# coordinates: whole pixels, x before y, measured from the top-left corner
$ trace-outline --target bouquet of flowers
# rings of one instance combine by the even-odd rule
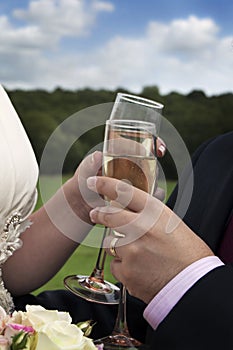
[[[47,310],[41,306],[37,305],[27,305],[25,312],[21,311],[15,312],[10,316],[6,314],[5,310],[0,305],[0,350],[95,350],[97,349],[92,340],[86,336],[82,330],[84,323],[78,326],[72,323],[69,313],[65,312],[60,312],[56,310]]]

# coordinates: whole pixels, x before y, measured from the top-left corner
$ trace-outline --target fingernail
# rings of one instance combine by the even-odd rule
[[[89,189],[93,190],[97,189],[96,188],[97,177],[96,176],[92,176],[92,177],[87,178],[87,185]]]
[[[95,207],[94,209],[93,209],[89,212],[90,220],[94,223],[96,223],[97,211]]]
[[[161,144],[158,149],[158,155],[159,157],[163,157],[165,153],[166,149],[164,145]]]
[[[91,159],[93,163],[99,163],[101,161],[102,157],[102,153],[99,151],[95,151],[92,155],[92,159]]]

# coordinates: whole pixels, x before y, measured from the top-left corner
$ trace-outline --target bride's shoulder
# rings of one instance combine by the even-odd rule
[[[3,239],[8,234],[13,234],[12,227],[16,227],[20,223],[24,221],[34,208],[37,196],[36,188],[38,176],[38,165],[31,145],[18,115],[7,93],[0,84],[0,170],[0,233]]]

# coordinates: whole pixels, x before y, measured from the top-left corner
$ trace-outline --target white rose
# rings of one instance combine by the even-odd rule
[[[35,305],[26,305],[26,312],[18,311],[20,312],[14,312],[13,315],[14,322],[18,322],[24,325],[28,326],[32,326],[38,333],[38,341],[37,345],[36,350],[43,350],[47,349],[52,350],[97,350],[91,339],[84,336],[82,331],[76,325],[72,324],[72,320],[68,312],[60,312],[56,310],[47,310],[41,306]]]
[[[92,341],[84,336],[82,331],[74,324],[70,324],[64,321],[56,321],[49,324],[44,325],[40,330],[37,347],[36,350],[42,350],[46,349],[53,350],[96,350],[96,348]]]
[[[37,305],[33,306],[34,305],[27,305],[26,307],[26,311],[25,316],[27,317],[34,327],[36,331],[39,331],[41,326],[42,327],[46,324],[57,321],[64,321],[68,323],[69,323],[73,322],[68,312],[60,312],[56,310],[47,310],[41,306]]]
[[[60,321],[64,321],[71,324],[72,320],[68,312],[60,312],[56,310],[47,310],[41,306],[39,305],[27,305],[26,308],[26,312],[19,311],[13,313],[12,318],[13,322],[22,324],[28,326],[32,326],[35,330],[39,332],[41,328],[45,325],[59,320]]]

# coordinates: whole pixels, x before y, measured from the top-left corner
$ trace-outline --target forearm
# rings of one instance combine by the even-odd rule
[[[32,224],[21,236],[23,243],[23,247],[16,251],[3,267],[3,277],[6,286],[12,294],[17,295],[23,294],[31,291],[39,287],[49,280],[62,266],[82,241],[93,226],[86,220],[85,213],[89,211],[81,200],[77,201],[77,198],[81,198],[77,188],[76,184],[71,181],[63,186],[43,207],[31,215],[30,219]]]

